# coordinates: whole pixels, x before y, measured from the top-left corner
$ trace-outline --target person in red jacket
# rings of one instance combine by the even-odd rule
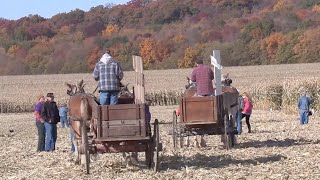
[[[253,106],[253,102],[250,95],[246,92],[243,93],[244,107],[242,111],[242,114],[241,119],[246,118],[246,122],[248,129],[248,133],[249,133],[253,132],[251,130],[250,120],[250,117],[252,113]]]

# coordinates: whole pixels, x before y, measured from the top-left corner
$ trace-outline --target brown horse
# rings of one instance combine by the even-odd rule
[[[77,86],[66,83],[69,88],[66,93],[70,96],[69,103],[69,108],[70,124],[75,134],[75,138],[73,141],[75,146],[75,154],[79,156],[77,156],[76,162],[79,162],[80,158],[78,151],[79,140],[75,140],[80,139],[81,135],[81,126],[84,125],[89,129],[93,139],[95,139],[97,134],[97,128],[98,106],[100,105],[98,100],[93,94],[85,93],[83,79]],[[134,103],[134,94],[128,90],[128,85],[124,86],[122,84],[121,89],[119,95],[119,104],[130,104]]]

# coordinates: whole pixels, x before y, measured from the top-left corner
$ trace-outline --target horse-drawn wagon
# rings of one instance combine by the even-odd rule
[[[80,93],[69,91],[70,96],[69,105],[69,112],[71,119],[71,125],[75,133],[75,144],[78,158],[85,166],[87,174],[89,173],[90,163],[90,154],[103,153],[116,153],[123,152],[124,154],[131,152],[137,159],[137,152],[145,152],[145,162],[147,167],[152,168],[156,171],[158,170],[159,160],[159,152],[162,148],[162,145],[159,141],[159,127],[157,118],[151,124],[146,117],[146,107],[144,100],[144,86],[141,57],[134,57],[134,64],[137,68],[135,85],[134,86],[134,95],[120,97],[121,101],[126,102],[133,102],[131,98],[134,98],[134,104],[100,105],[98,104],[97,100],[93,95],[85,93],[80,86]]]
[[[179,110],[179,118],[176,111],[173,112],[172,132],[173,146],[177,147],[178,143],[183,148],[183,139],[186,137],[199,135],[203,137],[205,135],[221,135],[221,140],[227,149],[230,149],[236,142],[236,117],[239,93],[236,88],[230,86],[230,78],[223,81],[220,80],[221,76],[221,71],[216,66],[215,71],[215,81],[216,87],[215,92],[216,96],[208,96],[202,97],[196,96],[196,84],[191,82],[188,78],[188,84],[186,85],[186,89],[183,95],[180,99]],[[225,86],[220,86],[222,81]]]
[[[235,144],[235,119],[233,116],[229,116],[229,114],[223,107],[223,94],[218,96],[196,97],[182,97],[180,101],[180,117],[178,118],[176,110],[173,113],[173,128],[172,130],[173,144],[176,148],[178,144],[183,148],[183,138],[185,137],[199,135],[222,135],[222,140],[228,150]]]

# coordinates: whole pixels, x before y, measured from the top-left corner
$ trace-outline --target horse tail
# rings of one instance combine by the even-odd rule
[[[89,103],[87,98],[86,97],[82,97],[80,107],[80,111],[81,119],[85,121],[89,119],[89,108],[88,110],[89,106]]]

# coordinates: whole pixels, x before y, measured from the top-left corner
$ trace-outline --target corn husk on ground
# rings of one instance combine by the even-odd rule
[[[32,114],[0,114],[0,179],[318,179],[320,175],[320,159],[318,155],[320,151],[319,117],[312,117],[308,125],[300,126],[296,115],[287,115],[277,111],[263,111],[255,110],[251,122],[253,133],[247,133],[246,123],[243,123],[243,132],[238,138],[238,144],[233,150],[225,150],[220,141],[220,136],[205,136],[209,147],[201,148],[193,147],[192,142],[190,147],[181,149],[173,149],[171,135],[167,135],[171,125],[160,125],[161,141],[163,145],[163,150],[160,154],[160,172],[155,173],[143,166],[144,154],[139,154],[140,161],[138,165],[127,166],[121,154],[99,154],[91,159],[95,160],[91,163],[91,174],[86,175],[83,167],[74,163],[74,156],[70,155],[69,136],[69,129],[58,128],[57,150],[52,153],[36,152],[37,139],[36,130]],[[171,112],[178,107],[169,105],[168,107],[151,107],[153,118],[157,118],[162,122],[171,122]]]

